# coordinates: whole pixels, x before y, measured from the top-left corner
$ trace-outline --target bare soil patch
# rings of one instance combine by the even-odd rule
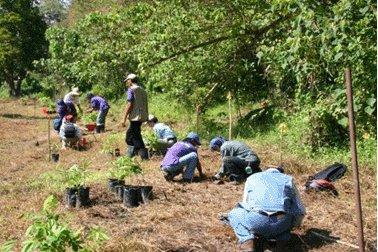
[[[56,191],[47,186],[37,187],[30,182],[38,179],[40,175],[56,169],[57,163],[47,162],[47,120],[42,118],[39,107],[35,116],[33,105],[24,105],[17,101],[0,102],[2,109],[0,116],[0,190],[0,243],[10,239],[18,239],[17,250],[21,245],[25,232],[30,222],[24,215],[39,210],[45,198],[52,193],[59,197],[61,204],[59,211],[64,219],[72,228],[87,228],[93,226],[100,226],[106,229],[111,238],[104,247],[102,251],[237,251],[237,241],[231,228],[222,224],[217,218],[218,214],[232,209],[241,198],[244,185],[233,185],[229,184],[215,185],[209,179],[189,184],[166,182],[159,170],[160,157],[156,157],[141,163],[143,174],[130,178],[128,183],[152,185],[155,199],[150,203],[133,209],[125,208],[115,195],[108,190],[106,177],[89,184],[91,188],[91,205],[83,209],[66,209],[63,200],[63,191]],[[335,184],[340,194],[337,198],[324,193],[301,194],[308,212],[302,227],[293,231],[293,238],[287,251],[356,251],[348,246],[322,240],[312,234],[313,231],[340,239],[357,245],[357,233],[352,178],[352,174],[350,170],[342,179]],[[376,251],[376,167],[361,167],[361,188],[364,217],[364,228],[368,251]],[[91,160],[91,170],[100,171],[107,170],[114,157],[100,152],[102,140],[109,132],[97,137],[98,142],[93,142],[92,136],[86,136],[93,144],[88,151],[79,151],[72,150],[60,151],[59,165],[67,168],[81,160]],[[304,163],[301,159],[285,159],[285,166],[288,173],[294,176],[299,187],[303,186],[308,176],[323,168],[316,165]],[[208,177],[214,174],[220,164],[218,155],[209,151],[205,144],[199,151],[205,172]],[[275,150],[251,141],[251,146],[255,149],[263,162],[262,167],[277,163]],[[58,136],[52,131],[53,142],[58,144]],[[121,149],[121,153],[125,153],[125,144]]]

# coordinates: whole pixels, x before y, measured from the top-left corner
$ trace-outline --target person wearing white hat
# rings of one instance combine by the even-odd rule
[[[139,153],[142,159],[148,159],[148,152],[146,148],[141,134],[141,127],[142,123],[148,121],[148,106],[147,93],[138,83],[138,79],[136,74],[130,73],[124,81],[128,87],[127,94],[127,102],[124,116],[123,120],[121,124],[124,128],[126,125],[126,120],[129,119],[129,127],[126,132],[126,142],[128,147],[127,156],[132,157]]]
[[[166,153],[167,149],[177,142],[177,138],[175,134],[169,126],[163,123],[159,122],[158,121],[157,117],[151,114],[150,114],[148,118],[147,124],[151,127],[153,128],[154,133],[158,140],[159,144],[158,148],[161,153],[164,154]]]
[[[63,100],[64,102],[67,106],[69,110],[70,111],[68,112],[74,116],[74,122],[76,121],[77,117],[77,113],[75,105],[76,106],[77,106],[80,112],[82,112],[82,108],[81,110],[79,99],[78,99],[80,95],[79,88],[77,87],[73,87],[71,91],[64,96]]]

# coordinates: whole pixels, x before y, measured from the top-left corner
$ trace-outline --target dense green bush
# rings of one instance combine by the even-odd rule
[[[189,111],[193,111],[199,105],[203,114],[210,106],[225,103],[227,91],[231,91],[235,102],[239,107],[266,100],[275,108],[259,120],[248,122],[254,130],[257,122],[262,130],[266,126],[261,121],[272,122],[281,115],[275,112],[285,110],[291,112],[310,106],[314,124],[309,127],[314,146],[338,144],[338,140],[343,138],[346,127],[345,96],[343,92],[343,69],[348,66],[352,68],[355,99],[356,118],[359,132],[366,132],[375,136],[376,116],[376,4],[369,0],[352,1],[348,0],[321,2],[292,0],[282,1],[273,0],[268,2],[243,0],[233,1],[190,1],[170,0],[162,2],[141,1],[116,8],[113,3],[111,11],[90,13],[71,26],[49,28],[48,34],[50,58],[38,62],[40,69],[54,79],[50,86],[59,89],[62,84],[79,86],[82,91],[92,89],[106,98],[118,98],[124,95],[125,87],[122,80],[128,72],[135,72],[141,76],[141,81],[150,92],[163,92],[168,94],[169,99],[175,99]],[[321,124],[335,125],[324,130]],[[328,111],[329,115],[322,115],[323,111]]]

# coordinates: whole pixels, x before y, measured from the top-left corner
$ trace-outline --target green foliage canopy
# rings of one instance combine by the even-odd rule
[[[376,125],[376,24],[376,4],[370,0],[312,1],[287,0],[255,1],[240,0],[236,1],[187,1],[171,0],[162,2],[140,2],[121,7],[106,14],[94,12],[79,20],[74,26],[65,28],[57,27],[50,28],[47,33],[50,44],[50,58],[39,62],[47,71],[70,83],[78,84],[81,89],[91,89],[107,98],[118,97],[124,92],[123,77],[129,72],[137,72],[150,91],[165,92],[194,110],[194,106],[204,107],[225,101],[226,92],[231,90],[238,103],[256,102],[267,99],[279,106],[295,105],[301,108],[305,103],[310,110],[318,106],[329,112],[334,121],[345,128],[345,95],[340,95],[343,85],[343,72],[346,65],[352,68],[356,104],[357,120],[364,123],[362,129],[374,133]]]
[[[45,37],[46,26],[38,9],[34,4],[34,0],[0,0],[0,82],[5,81],[9,87],[9,94],[12,96],[21,96],[21,82],[26,76],[28,71],[33,68],[32,62],[46,56],[47,48],[47,44]]]

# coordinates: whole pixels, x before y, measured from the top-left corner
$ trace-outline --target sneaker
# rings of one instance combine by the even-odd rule
[[[171,182],[169,181],[173,181],[173,177],[169,172],[163,171],[163,175],[165,179],[165,180]]]

